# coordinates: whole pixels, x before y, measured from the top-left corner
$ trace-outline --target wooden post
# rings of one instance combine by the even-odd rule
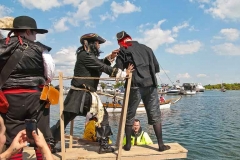
[[[128,84],[127,85],[126,91],[124,95],[124,100],[123,104],[124,104],[122,109],[120,121],[120,127],[118,131],[118,136],[117,140],[118,148],[118,152],[117,159],[119,160],[121,159],[122,151],[122,144],[124,136],[125,125],[126,121],[126,117],[128,106],[129,97],[131,85],[132,75],[132,73],[129,73],[129,77],[127,81]]]
[[[70,126],[70,135],[69,139],[70,137],[69,144],[69,148],[72,148],[73,142],[73,130],[74,124],[74,120],[72,120]]]
[[[63,110],[64,106],[63,99],[63,73],[61,72],[59,72],[59,84],[60,94],[59,98],[60,108],[60,125],[61,141],[61,152],[62,160],[65,160],[65,137],[64,133],[65,135],[64,130],[64,119]]]

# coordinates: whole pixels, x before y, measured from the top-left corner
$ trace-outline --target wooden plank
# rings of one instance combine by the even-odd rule
[[[129,76],[127,82],[127,86],[126,91],[124,95],[124,97],[125,95],[123,104],[123,109],[121,114],[120,123],[119,125],[121,126],[118,131],[117,141],[118,147],[118,154],[117,159],[120,160],[121,160],[122,150],[122,144],[124,136],[125,126],[126,121],[126,117],[128,106],[129,97],[131,84],[132,77],[132,73],[130,72],[128,76]]]
[[[63,73],[61,72],[59,72],[59,83],[60,95],[59,100],[60,108],[59,106],[60,110],[60,125],[61,141],[62,156],[62,160],[65,160],[65,142],[64,127],[64,119],[63,110],[64,106],[63,97]]]
[[[69,148],[72,148],[73,138],[73,130],[74,124],[74,120],[72,120],[70,126],[70,137]]]
[[[147,145],[139,146],[132,146],[130,151],[122,151],[121,159],[124,160],[145,160],[174,159],[187,158],[187,156],[188,150],[187,150],[179,144],[177,143],[166,143],[166,145],[170,145],[171,149],[163,152],[159,152],[158,149],[158,144]],[[73,148],[67,148],[66,151],[66,160],[70,159],[73,160],[100,160],[98,159],[105,160],[112,160],[117,158],[117,151],[114,153],[98,154],[99,145],[94,145],[90,144],[84,144],[79,146],[73,146]],[[26,149],[25,147],[23,154],[25,159],[35,160],[35,152],[33,148],[27,147]],[[61,159],[61,153],[56,153],[58,154],[54,154],[54,158],[57,160]]]

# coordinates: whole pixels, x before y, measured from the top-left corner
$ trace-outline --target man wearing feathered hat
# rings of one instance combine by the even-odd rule
[[[126,140],[126,144],[123,148],[127,151],[129,151],[131,147],[131,135],[132,127],[137,108],[142,98],[142,100],[146,109],[147,114],[148,118],[148,124],[153,126],[158,143],[159,147],[159,151],[163,151],[169,149],[170,147],[164,144],[162,138],[161,114],[159,106],[159,101],[157,89],[157,80],[155,74],[160,71],[159,64],[151,48],[132,40],[131,36],[124,31],[121,31],[116,35],[120,49],[119,53],[116,60],[116,66],[122,70],[130,64],[134,64],[134,68],[133,75],[130,92],[128,107],[126,122],[125,129]]]
[[[37,34],[43,34],[49,32],[46,30],[37,28],[36,22],[33,18],[26,16],[20,16],[13,19],[13,27],[2,27],[1,30],[10,30],[6,38],[0,40],[0,64],[1,78],[5,78],[6,80],[1,88],[9,103],[9,107],[7,111],[1,111],[2,116],[4,116],[4,122],[6,126],[6,138],[7,136],[6,146],[8,147],[17,133],[25,128],[25,119],[37,119],[37,126],[41,131],[48,142],[52,139],[51,131],[48,125],[49,123],[49,108],[45,108],[46,102],[40,100],[40,97],[42,86],[48,84],[52,79],[55,65],[51,56],[48,52],[52,49],[38,42],[34,42]],[[13,69],[8,77],[3,77],[6,76],[4,71],[6,70],[5,65],[10,65]],[[22,159],[22,150],[17,154],[12,156],[11,159]],[[35,147],[37,159],[42,159],[41,152]],[[11,60],[16,61],[15,65],[11,65],[12,61]],[[18,57],[18,59],[12,59],[12,56]],[[20,57],[15,54],[23,55]]]
[[[64,104],[64,127],[66,127],[70,121],[74,119],[78,115],[82,116],[86,116],[89,111],[96,120],[96,131],[98,140],[100,145],[99,152],[100,154],[114,151],[112,147],[108,145],[109,137],[112,133],[109,123],[108,118],[108,114],[106,110],[103,106],[100,99],[96,93],[97,87],[99,83],[99,78],[103,72],[113,77],[123,77],[127,74],[123,74],[122,70],[110,66],[117,54],[118,50],[114,50],[111,54],[106,57],[102,59],[98,58],[100,54],[100,45],[107,41],[100,36],[94,33],[89,33],[81,36],[80,40],[81,46],[77,49],[76,53],[77,57],[74,69],[74,77],[71,82],[71,88],[66,97]],[[54,137],[56,141],[60,141],[60,127],[59,122],[51,128]],[[128,73],[132,70],[132,66],[129,66],[127,72]],[[98,79],[89,79],[89,77],[95,77]],[[77,77],[83,77],[81,78]]]

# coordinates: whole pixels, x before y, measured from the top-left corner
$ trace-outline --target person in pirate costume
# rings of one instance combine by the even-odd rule
[[[109,137],[112,133],[109,123],[108,118],[108,114],[106,110],[103,106],[100,99],[96,93],[98,84],[99,84],[99,79],[81,79],[76,77],[95,77],[99,78],[103,72],[107,74],[112,77],[125,77],[126,73],[119,69],[110,66],[113,61],[117,55],[118,50],[114,50],[111,54],[106,57],[102,59],[98,58],[100,54],[100,45],[107,41],[100,36],[94,33],[91,33],[81,36],[80,41],[82,45],[77,49],[76,54],[76,61],[74,69],[74,77],[71,82],[71,88],[68,93],[65,99],[64,104],[64,112],[63,110],[64,118],[64,129],[68,124],[72,120],[77,116],[85,116],[89,111],[96,120],[96,132],[99,143],[100,144],[99,153],[113,152],[114,151],[112,147],[108,145]],[[60,120],[51,128],[55,141],[60,141]],[[129,65],[127,72],[133,71],[132,70],[133,65]]]
[[[132,40],[131,36],[126,33],[125,31],[121,31],[116,35],[120,49],[119,53],[116,60],[116,66],[122,70],[130,64],[134,64],[134,69],[132,79],[130,92],[129,99],[127,115],[125,129],[126,141],[126,145],[124,145],[124,150],[129,151],[131,147],[131,137],[132,127],[137,108],[141,100],[141,98],[143,102],[147,113],[148,120],[148,124],[153,126],[158,142],[159,147],[159,151],[169,150],[170,146],[164,145],[162,138],[161,111],[160,113],[159,102],[157,88],[157,84],[156,73],[160,72],[159,64],[151,48]],[[125,83],[126,88],[127,83]]]
[[[38,128],[40,129],[48,143],[50,143],[52,136],[50,128],[51,127],[45,124],[49,124],[49,108],[44,108],[47,102],[40,100],[41,91],[43,86],[49,83],[52,79],[55,65],[51,56],[48,52],[52,49],[39,42],[34,42],[36,39],[36,34],[43,34],[48,32],[47,30],[38,28],[35,20],[28,16],[20,16],[13,19],[13,27],[9,28],[0,28],[3,30],[9,30],[7,38],[1,39],[0,42],[0,63],[1,79],[5,74],[4,70],[6,65],[12,65],[14,69],[12,71],[5,82],[1,88],[9,104],[9,108],[6,112],[0,111],[6,127],[6,142],[5,144],[8,149],[12,141],[19,131],[25,129],[25,119],[36,119]],[[22,159],[22,149],[16,154],[9,159]],[[36,156],[38,160],[43,159],[41,152],[35,146]],[[15,53],[23,55],[16,60],[15,57],[15,65],[12,64],[12,57]]]

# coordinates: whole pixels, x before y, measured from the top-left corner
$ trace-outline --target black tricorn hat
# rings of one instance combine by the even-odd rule
[[[44,29],[38,29],[37,26],[36,21],[32,18],[28,16],[21,16],[14,18],[13,23],[13,28],[0,28],[3,30],[24,30],[28,29],[33,30],[40,34],[48,33],[48,30]]]
[[[101,44],[105,42],[107,41],[100,36],[95,33],[89,33],[87,34],[82,35],[80,39],[80,43],[83,44],[84,40],[87,40],[89,42],[93,42],[98,41],[100,45]]]
[[[130,37],[130,35],[129,35],[124,31],[122,31],[116,34],[117,40],[120,40],[126,37]]]

